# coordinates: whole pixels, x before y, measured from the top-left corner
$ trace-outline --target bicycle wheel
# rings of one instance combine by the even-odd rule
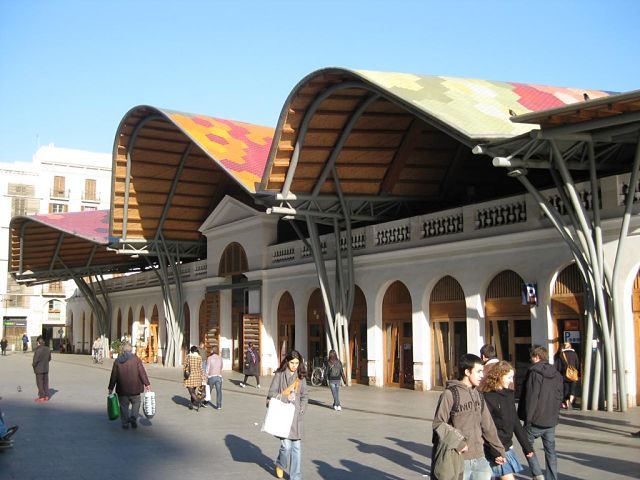
[[[311,377],[311,384],[314,386],[319,386],[322,384],[323,376],[322,368],[318,367],[317,367],[313,369]]]

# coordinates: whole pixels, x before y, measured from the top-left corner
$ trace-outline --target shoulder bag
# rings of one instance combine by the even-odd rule
[[[293,391],[296,390],[299,384],[299,379],[296,379],[294,383],[289,386],[278,395],[270,399],[268,407],[261,430],[274,436],[281,438],[288,438],[295,414],[295,404],[282,402],[281,398],[286,397]]]
[[[579,373],[577,369],[573,366],[569,364],[566,357],[565,352],[562,352],[562,356],[564,361],[566,365],[566,369],[565,374],[566,379],[572,382],[577,382],[579,379]]]

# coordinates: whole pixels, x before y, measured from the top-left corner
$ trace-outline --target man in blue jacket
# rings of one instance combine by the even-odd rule
[[[546,470],[544,476],[536,456],[527,459],[532,472],[534,480],[557,480],[558,476],[555,443],[555,428],[559,421],[559,413],[563,395],[563,378],[556,368],[548,363],[548,352],[546,348],[538,346],[532,349],[530,357],[533,364],[527,372],[522,390],[518,407],[518,415],[524,423],[524,428],[530,444],[533,445],[535,439],[541,437],[545,454]]]

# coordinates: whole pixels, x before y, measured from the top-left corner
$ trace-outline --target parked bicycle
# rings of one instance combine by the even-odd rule
[[[327,363],[325,359],[321,357],[316,357],[313,361],[313,366],[310,379],[312,385],[316,386],[327,385]]]
[[[93,349],[93,356],[92,354],[94,364],[102,364],[104,360],[104,349],[102,348],[96,348],[98,349]]]

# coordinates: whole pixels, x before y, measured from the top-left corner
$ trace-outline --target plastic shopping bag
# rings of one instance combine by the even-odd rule
[[[143,413],[147,419],[152,419],[156,412],[155,392],[147,391],[143,393]]]
[[[108,416],[109,420],[116,420],[120,414],[120,410],[118,396],[116,393],[108,394],[107,401],[107,408]]]
[[[206,388],[205,401],[207,402],[211,402],[211,388],[209,384],[207,384],[205,388]]]
[[[285,403],[281,401],[279,397],[274,397],[269,400],[269,404],[261,430],[274,436],[282,438],[287,438],[289,435],[295,413],[295,405],[292,403]]]

